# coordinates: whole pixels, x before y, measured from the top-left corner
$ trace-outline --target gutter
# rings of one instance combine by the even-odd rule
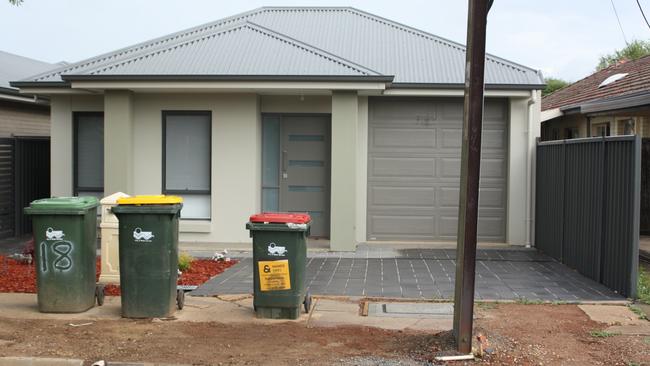
[[[362,76],[354,75],[347,76],[343,75],[65,75],[61,77],[65,82],[82,81],[300,81],[313,82],[317,81],[336,82],[340,81],[357,82],[382,82],[391,83],[395,76],[375,75]]]
[[[394,76],[388,75],[370,75],[364,76],[352,75],[348,76],[342,75],[157,75],[148,74],[144,75],[61,75],[62,81],[15,81],[10,83],[11,86],[19,88],[71,88],[71,82],[76,81],[299,81],[314,82],[318,81],[337,82],[345,81],[352,82],[383,82],[387,83],[386,89],[452,89],[464,90],[464,84],[460,83],[414,83],[394,82]],[[486,90],[539,90],[544,88],[546,84],[485,84]]]
[[[28,103],[32,104],[45,105],[49,105],[49,98],[31,94],[21,94],[19,90],[12,88],[0,87],[0,99],[5,100],[9,100],[15,102]]]
[[[52,81],[46,82],[42,81],[12,81],[9,85],[15,88],[35,88],[39,87],[52,88],[69,88],[71,84],[66,82]]]
[[[589,101],[578,104],[567,105],[563,107],[557,108],[563,115],[587,114],[591,114],[603,112],[609,112],[613,111],[639,107],[650,106],[650,91],[642,91],[644,92],[630,94],[619,96],[603,98]]]
[[[466,85],[457,83],[415,83],[393,82],[390,88],[413,89],[464,89]],[[485,90],[540,90],[545,88],[546,84],[485,84]]]

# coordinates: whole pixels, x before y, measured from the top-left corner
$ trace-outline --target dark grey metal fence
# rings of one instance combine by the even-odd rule
[[[570,267],[627,297],[636,298],[636,284],[638,273],[638,259],[641,165],[641,139],[637,136],[619,136],[544,142],[537,144],[536,217],[535,244],[538,249]]]
[[[650,138],[642,138],[641,156],[641,190],[640,233],[643,235],[650,235]]]
[[[23,208],[27,206],[34,200],[49,197],[50,195],[50,141],[49,137],[38,138],[34,137],[15,137],[15,144],[15,236],[21,236],[32,232],[32,223],[30,218],[23,213]]]
[[[15,143],[13,138],[0,138],[0,239],[11,237],[14,235],[15,222],[14,189],[14,163]]]

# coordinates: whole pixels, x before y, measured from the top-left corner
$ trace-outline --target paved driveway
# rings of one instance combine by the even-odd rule
[[[409,249],[403,250],[365,246],[360,246],[355,253],[310,253],[306,273],[308,290],[314,295],[334,295],[431,299],[453,299],[455,268],[455,250],[439,249]],[[533,249],[480,249],[477,254],[476,298],[480,300],[512,300],[577,301],[624,300],[621,296]],[[193,296],[212,296],[222,294],[237,294],[252,293],[253,281],[253,262],[248,253],[239,263],[192,292]]]

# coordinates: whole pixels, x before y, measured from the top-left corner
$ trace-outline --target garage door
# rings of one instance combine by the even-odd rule
[[[456,239],[459,196],[460,164],[463,105],[462,99],[442,99],[371,98],[369,114],[368,211],[368,240],[407,240],[444,241]],[[485,107],[482,140],[482,154],[478,230],[479,242],[505,242],[506,221],[507,133],[507,103],[503,101],[488,101]]]

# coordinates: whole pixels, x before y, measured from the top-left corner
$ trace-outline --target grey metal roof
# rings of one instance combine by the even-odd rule
[[[25,80],[37,82],[61,82],[61,75],[206,75],[330,75],[344,76],[381,75],[394,76],[394,82],[410,86],[431,85],[462,85],[464,81],[465,46],[436,36],[353,8],[343,7],[264,7],[179,32],[63,67],[53,72],[41,74]],[[540,73],[532,69],[488,54],[486,66],[486,85],[535,88],[544,83]]]
[[[373,71],[289,38],[249,22],[244,22],[237,25],[219,29],[193,37],[142,52],[129,58],[124,58],[109,64],[86,69],[83,74],[90,75],[263,75],[342,75],[359,76],[380,75]]]
[[[21,79],[37,73],[41,73],[47,70],[51,70],[57,67],[59,65],[48,63],[25,57],[2,51],[0,51],[0,88],[10,88],[10,81]]]

